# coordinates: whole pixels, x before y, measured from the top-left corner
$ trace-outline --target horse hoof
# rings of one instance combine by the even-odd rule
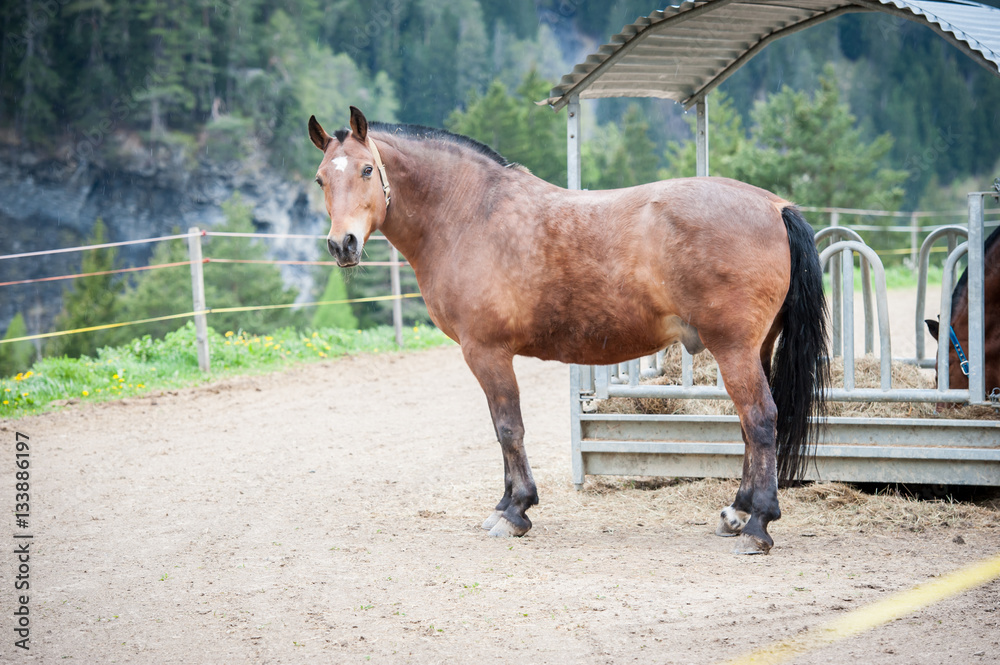
[[[492,530],[494,526],[498,523],[502,516],[503,512],[499,510],[495,510],[493,514],[492,514],[482,523],[481,528],[488,531]]]
[[[747,555],[768,554],[771,545],[760,539],[745,533],[740,535],[733,550],[733,554]]]
[[[736,510],[729,505],[721,511],[720,521],[715,532],[717,536],[726,537],[732,537],[740,535],[749,518],[748,514]]]
[[[501,516],[496,523],[490,530],[488,536],[496,538],[500,538],[519,537],[524,535],[530,529],[526,528],[520,528],[515,525],[505,517]]]

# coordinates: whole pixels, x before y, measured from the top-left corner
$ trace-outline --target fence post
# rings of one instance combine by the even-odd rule
[[[189,228],[188,244],[192,282],[193,306],[196,335],[196,345],[200,370],[206,373],[210,371],[210,355],[208,342],[205,298],[203,271],[203,263],[201,241],[202,233],[197,226]]]
[[[390,266],[391,288],[394,297],[392,308],[396,342],[398,347],[402,348],[403,344],[402,329],[402,312],[400,274],[399,254],[397,249],[390,243]]]
[[[919,230],[919,220],[916,211],[911,213],[910,222],[910,256],[912,269],[914,272],[918,271],[918,258],[919,246],[918,242]]]
[[[842,261],[831,260],[830,264],[831,290],[831,300],[832,356],[837,357],[842,355],[842,336],[843,332],[842,317],[843,313],[842,306],[842,299],[843,285],[841,277]],[[832,227],[840,226],[840,210],[831,211],[830,223]],[[831,239],[832,243],[837,240]]]

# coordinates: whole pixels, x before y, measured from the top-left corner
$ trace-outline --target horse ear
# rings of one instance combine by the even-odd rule
[[[350,124],[353,136],[362,142],[366,141],[368,129],[368,123],[364,115],[357,107],[351,106],[350,109],[351,113]]]
[[[932,337],[936,340],[938,340],[939,332],[939,322],[936,320],[925,320],[925,323]]]
[[[308,123],[308,129],[310,138],[316,147],[322,151],[325,152],[327,146],[332,139],[325,131],[316,119],[315,116],[311,116]]]

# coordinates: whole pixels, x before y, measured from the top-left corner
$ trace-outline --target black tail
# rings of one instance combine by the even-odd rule
[[[781,211],[787,231],[791,260],[790,282],[784,305],[782,332],[778,342],[770,378],[770,386],[778,414],[776,443],[778,481],[785,484],[798,478],[804,473],[808,459],[808,445],[815,428],[810,424],[810,416],[822,417],[825,413],[825,390],[830,381],[827,353],[827,308],[818,253],[815,247],[813,230],[795,207],[788,206]]]

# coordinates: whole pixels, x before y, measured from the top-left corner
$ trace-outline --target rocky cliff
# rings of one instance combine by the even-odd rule
[[[320,203],[310,200],[308,185],[275,172],[254,159],[224,163],[192,162],[183,150],[164,148],[146,153],[136,148],[114,164],[88,162],[41,155],[11,146],[0,147],[0,255],[84,245],[97,218],[104,219],[110,242],[163,236],[192,227],[211,228],[223,222],[221,204],[237,192],[253,209],[254,226],[262,233],[325,235],[328,228]],[[48,331],[61,306],[62,293],[72,282],[68,280],[0,287],[0,331],[4,330],[17,311],[24,313],[31,333]],[[81,252],[0,261],[0,283],[79,272]],[[322,257],[322,245],[319,240],[299,239],[263,239],[273,259],[314,260]],[[282,266],[284,281],[298,287],[301,299],[309,296],[312,278],[308,267]],[[119,248],[121,261],[127,266],[146,265],[155,246],[150,243]],[[205,245],[205,254],[211,257],[210,240]]]

